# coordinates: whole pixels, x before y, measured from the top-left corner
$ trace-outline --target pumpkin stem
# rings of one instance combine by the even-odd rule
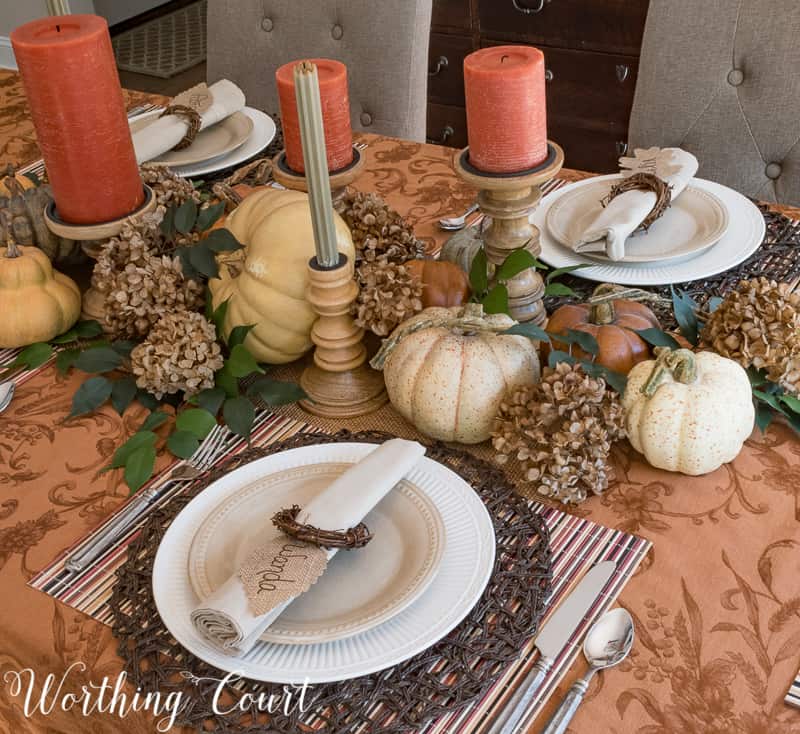
[[[668,305],[669,301],[656,294],[637,288],[628,288],[613,284],[602,284],[597,287],[588,301],[591,307],[589,318],[590,323],[597,325],[604,325],[613,323],[615,316],[613,300],[622,299],[640,302],[649,302],[660,305]]]
[[[482,304],[476,303],[466,303],[456,315],[450,315],[446,317],[439,316],[421,319],[405,327],[401,325],[387,338],[383,340],[381,348],[369,363],[374,369],[382,370],[389,355],[404,338],[423,329],[442,327],[453,330],[457,329],[474,333],[501,333],[510,328],[506,325],[497,325],[488,323],[485,319]]]
[[[695,356],[691,350],[683,348],[672,350],[667,347],[659,347],[655,349],[656,359],[652,372],[642,387],[641,392],[648,398],[653,396],[666,374],[670,373],[675,380],[683,384],[690,384],[697,379],[697,369]]]
[[[20,257],[22,254],[18,247],[12,232],[13,223],[10,213],[5,209],[1,214],[6,236],[6,247],[5,258],[13,258]]]

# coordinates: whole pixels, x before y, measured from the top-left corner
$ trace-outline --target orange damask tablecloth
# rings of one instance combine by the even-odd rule
[[[694,478],[653,470],[626,443],[615,452],[616,479],[607,492],[570,511],[653,540],[653,549],[620,598],[635,617],[638,637],[630,659],[616,670],[596,677],[570,731],[582,734],[601,732],[648,734],[800,734],[800,713],[781,701],[800,664],[800,441],[787,427],[775,425],[763,436],[754,434],[737,460],[708,476]],[[26,586],[32,575],[119,505],[128,493],[117,472],[98,474],[122,440],[140,424],[144,411],[134,405],[122,418],[108,408],[90,416],[66,420],[80,375],[63,378],[49,367],[22,384],[10,408],[0,416],[0,672],[33,668],[40,686],[48,672],[59,678],[74,661],[83,661],[87,670],[74,672],[77,680],[118,673],[120,665],[110,629]],[[475,194],[457,180],[450,166],[450,149],[368,136],[367,171],[357,183],[359,188],[377,191],[412,221],[431,246],[442,240],[434,220],[465,208]],[[28,719],[0,677],[0,729],[5,732],[153,732],[154,722],[148,715],[83,717],[77,709]],[[25,164],[39,155],[17,76],[0,72],[0,163]],[[584,667],[581,661],[561,686],[564,690]]]

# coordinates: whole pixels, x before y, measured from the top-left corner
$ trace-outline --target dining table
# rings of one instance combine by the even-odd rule
[[[637,636],[630,656],[616,668],[595,677],[569,731],[579,734],[800,734],[800,713],[782,700],[800,665],[800,439],[787,425],[775,421],[763,435],[755,430],[736,459],[708,475],[693,477],[652,468],[627,442],[620,442],[613,451],[613,477],[607,490],[578,505],[559,506],[565,511],[650,540],[653,546],[618,600],[633,616]],[[120,470],[102,472],[116,449],[140,424],[147,412],[134,402],[121,416],[106,406],[91,414],[68,419],[72,396],[85,375],[74,371],[63,377],[51,363],[31,373],[20,383],[10,407],[0,415],[0,679],[6,671],[30,668],[40,680],[51,673],[59,679],[76,660],[84,665],[75,675],[93,679],[117,674],[123,666],[110,628],[29,585],[36,573],[115,510],[129,495]],[[437,219],[466,210],[476,193],[454,174],[452,148],[358,132],[367,164],[353,187],[378,193],[411,223],[431,254],[439,250],[447,235],[437,227]],[[151,713],[132,713],[124,719],[98,715],[87,721],[77,709],[27,717],[6,683],[0,682],[0,730],[6,732],[150,732],[156,727]],[[40,157],[20,78],[11,70],[0,72],[0,164],[24,165]],[[275,409],[323,428],[378,429],[403,436],[418,435],[389,406],[372,415],[332,422],[303,414],[296,405]],[[529,732],[538,732],[572,682],[587,669],[581,655]],[[162,100],[154,95],[125,91],[128,106]],[[564,169],[558,177],[573,182],[593,174]],[[535,497],[524,479],[512,475],[520,494]],[[173,459],[163,450],[156,470],[165,472]],[[491,460],[491,447],[486,443],[470,450]],[[783,214],[800,220],[800,209],[778,207]]]

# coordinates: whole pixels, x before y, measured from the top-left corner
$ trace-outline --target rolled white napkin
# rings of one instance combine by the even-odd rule
[[[153,159],[173,149],[183,138],[189,130],[189,125],[183,117],[176,115],[167,115],[157,119],[145,127],[133,133],[132,137],[137,160],[140,164]],[[208,88],[214,98],[211,106],[201,114],[201,131],[223,120],[241,109],[245,106],[245,95],[237,85],[230,81],[223,79],[213,84]]]
[[[327,488],[304,507],[296,521],[328,530],[344,530],[358,525],[370,511],[418,462],[425,455],[425,447],[416,442],[399,439],[392,439],[379,446],[358,463],[348,469]],[[217,648],[230,655],[241,655],[250,650],[262,634],[280,615],[290,603],[291,599],[259,617],[253,614],[246,591],[238,574],[234,574],[191,613],[191,620],[197,631]],[[336,552],[335,548],[328,551],[329,560]]]
[[[572,244],[572,249],[577,252],[605,252],[611,260],[618,261],[624,258],[626,241],[642,223],[655,206],[657,199],[655,192],[634,190],[623,193],[612,200],[596,217]],[[687,151],[677,148],[636,149],[633,158],[621,158],[620,162],[628,175],[644,172],[653,173],[671,186],[671,199],[675,201],[695,174],[699,166],[697,158]]]

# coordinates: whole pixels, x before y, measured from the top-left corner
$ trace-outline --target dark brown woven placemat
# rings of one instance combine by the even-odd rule
[[[762,277],[779,282],[796,283],[800,278],[800,224],[784,215],[771,211],[765,205],[759,205],[767,225],[764,241],[754,254],[738,266],[707,279],[675,284],[675,287],[687,292],[702,306],[711,298],[723,296],[735,287],[741,280]],[[591,295],[597,283],[569,275],[558,279],[575,291],[583,300]],[[671,306],[654,307],[664,328],[673,329],[676,325]],[[545,299],[546,310],[551,313],[562,304],[575,301],[574,297],[553,297]],[[646,290],[655,291],[669,300],[670,286],[658,287],[647,287]]]
[[[284,734],[294,734],[313,715],[324,734],[354,732],[394,734],[420,728],[426,721],[464,706],[486,692],[506,665],[517,658],[525,641],[537,630],[551,586],[552,573],[548,529],[498,468],[469,454],[437,443],[427,445],[427,456],[451,468],[473,486],[485,504],[494,524],[497,553],[492,576],[481,598],[462,623],[432,648],[388,670],[338,683],[312,685],[308,691],[306,713],[276,714],[267,722],[267,716],[253,708],[241,715],[215,715],[211,702],[217,683],[225,673],[199,660],[176,642],[160,620],[152,594],[152,568],[159,543],[172,520],[205,487],[239,466],[285,449],[324,443],[353,441],[380,443],[392,437],[384,432],[302,433],[267,447],[252,447],[226,461],[150,516],[136,540],[131,544],[125,564],[119,569],[110,604],[112,612],[112,631],[119,642],[118,651],[135,686],[167,695],[180,690],[186,704],[177,723],[195,727],[198,731],[242,734],[268,731]],[[243,680],[242,692],[281,695],[284,686]],[[379,713],[369,717],[379,704]]]

